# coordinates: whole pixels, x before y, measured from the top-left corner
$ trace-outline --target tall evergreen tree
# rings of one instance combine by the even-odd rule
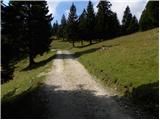
[[[89,39],[90,44],[92,44],[92,40],[95,36],[94,37],[95,33],[94,29],[95,19],[95,15],[92,2],[90,0],[88,3],[86,15],[86,30],[87,34],[86,34],[88,41]]]
[[[132,33],[138,31],[139,27],[138,21],[136,17],[137,16],[133,16],[131,20],[128,28],[127,31],[129,31],[129,33]]]
[[[12,79],[13,75],[14,66],[13,64],[13,60],[22,54],[19,53],[21,52],[19,51],[24,49],[24,45],[22,39],[24,34],[23,29],[23,22],[24,16],[22,13],[22,6],[23,2],[19,2],[13,6],[12,7],[9,3],[9,6],[4,5],[3,1],[2,3],[1,1],[1,14],[2,18],[1,25],[1,54],[2,58],[1,58],[2,76],[2,83],[3,83],[11,79]]]
[[[66,32],[66,26],[67,22],[64,14],[63,13],[61,20],[61,24],[59,25],[58,34],[59,36],[63,38],[63,40],[64,40]]]
[[[129,31],[127,31],[130,25],[131,19],[132,21],[132,16],[129,6],[127,6],[124,12],[123,18],[122,21],[122,34],[127,34],[131,32]]]
[[[53,23],[53,25],[52,32],[54,36],[57,36],[59,27],[57,19],[55,23]]]
[[[78,25],[79,29],[79,36],[81,40],[81,44],[83,45],[83,40],[86,40],[87,35],[86,32],[87,27],[86,24],[86,20],[87,14],[86,16],[86,11],[85,8],[79,18],[79,27]]]
[[[1,3],[1,82],[2,84],[6,82],[10,79],[12,79],[13,75],[13,65],[11,65],[11,61],[13,57],[13,55],[12,55],[15,50],[13,45],[12,47],[13,39],[14,38],[10,39],[9,38],[9,30],[8,32],[6,28],[8,25],[9,27],[8,22],[7,16],[10,15],[11,9],[2,2]],[[11,19],[14,17],[9,18]]]
[[[96,35],[98,39],[105,39],[109,38],[110,34],[110,25],[111,27],[110,23],[111,17],[110,17],[112,14],[111,7],[111,3],[108,1],[100,1],[97,7],[98,7],[98,10],[96,18],[96,24],[95,28],[97,35]]]
[[[19,30],[18,34],[20,32],[22,33],[18,35],[17,34],[17,38],[21,38],[19,39],[21,40],[16,43],[20,45],[21,42],[23,43],[21,45],[24,45],[23,50],[28,53],[29,57],[29,65],[31,66],[35,63],[34,61],[34,57],[38,54],[42,54],[49,49],[49,45],[51,41],[49,38],[50,38],[51,34],[51,23],[50,23],[52,19],[51,14],[48,15],[49,9],[48,11],[47,2],[45,1],[19,1],[21,2],[15,1],[10,1],[9,6],[9,7],[15,11],[18,11],[17,15],[13,17],[16,18],[15,21],[9,21],[9,25],[10,24],[12,28]],[[19,26],[14,27],[13,25],[18,22],[21,25]],[[13,11],[12,14],[15,14]]]
[[[73,48],[75,45],[74,44],[75,42],[78,38],[78,24],[77,26],[78,20],[77,22],[76,8],[74,4],[75,3],[73,3],[70,8],[70,10],[67,23],[67,39],[70,41],[72,41]]]
[[[117,17],[117,14],[112,12],[111,16],[110,17],[109,25],[111,26],[109,26],[110,32],[110,37],[109,35],[110,38],[115,37],[119,35],[120,35],[120,25],[119,21]]]
[[[30,35],[28,36],[29,38],[29,53],[30,61],[30,65],[31,67],[33,63],[34,64],[33,58],[38,54],[42,54],[41,55],[46,51],[49,50],[49,45],[51,41],[50,39],[51,33],[51,21],[52,19],[51,14],[48,15],[49,10],[48,9],[47,2],[45,1],[33,1],[27,4],[29,8],[31,6],[30,10],[31,10],[29,14],[30,14],[30,19],[27,24],[28,24],[29,31]]]
[[[157,1],[149,1],[146,6],[143,12],[142,11],[142,16],[141,14],[139,25],[140,23],[140,30],[143,30],[141,31],[149,29],[156,27],[160,26],[159,25],[159,2]]]

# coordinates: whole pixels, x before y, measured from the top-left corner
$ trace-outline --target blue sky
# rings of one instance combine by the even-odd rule
[[[77,9],[77,15],[80,15],[84,8],[86,8],[88,3],[88,0],[47,0],[49,8],[49,13],[52,13],[53,17],[54,17],[53,22],[57,21],[56,20],[60,23],[61,18],[64,13],[67,19],[69,11],[69,10],[72,3],[74,2],[75,5]],[[111,9],[115,12],[116,12],[120,21],[121,22],[123,15],[123,13],[127,5],[129,6],[133,15],[137,15],[135,16],[139,19],[142,12],[145,7],[146,4],[148,0],[108,0],[110,1],[112,5]],[[97,7],[96,7],[99,1],[100,0],[91,0],[93,4],[95,12],[97,12]],[[4,4],[5,3],[7,4],[9,0],[4,0]]]

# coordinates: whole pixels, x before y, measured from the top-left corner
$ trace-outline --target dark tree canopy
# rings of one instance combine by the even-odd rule
[[[116,37],[116,36],[120,35],[120,29],[121,27],[119,21],[117,17],[117,14],[115,13],[111,13],[113,14],[109,17],[111,17],[110,21],[109,25],[110,23],[110,35],[111,39],[112,37]]]
[[[57,19],[55,23],[53,23],[52,32],[54,36],[57,36],[59,27]]]
[[[100,1],[97,7],[98,7],[98,11],[96,17],[96,24],[95,28],[97,35],[96,33],[96,38],[101,39],[107,39],[117,36],[120,32],[120,26],[117,16],[117,14],[111,11],[111,6],[112,6],[110,2],[108,1]]]
[[[82,42],[83,45],[83,40],[86,40],[87,39],[87,35],[86,31],[87,27],[86,22],[87,14],[86,16],[86,11],[85,8],[79,18],[79,25],[78,23],[79,27],[78,25],[79,32],[79,36]]]
[[[139,30],[139,26],[138,21],[136,17],[137,16],[133,16],[131,20],[128,28],[127,29],[128,32],[131,33],[135,32]]]
[[[90,1],[89,1],[87,6],[86,17],[86,36],[88,41],[89,39],[90,43],[91,44],[92,44],[92,40],[95,36],[94,37],[95,32],[94,29],[95,19],[95,15],[92,2]]]
[[[111,3],[107,1],[100,1],[97,7],[98,7],[98,10],[96,18],[96,25],[95,27],[97,35],[96,35],[98,39],[104,39],[108,37],[109,29],[109,17],[111,13],[111,9],[110,6],[111,8]]]
[[[13,71],[14,69],[12,64],[11,66],[11,62],[14,52],[18,49],[14,49],[17,47],[13,46],[13,38],[11,39],[10,40],[11,36],[12,35],[10,35],[8,30],[10,30],[9,27],[10,29],[10,24],[8,24],[9,21],[13,19],[14,19],[12,15],[10,14],[11,8],[10,10],[8,6],[7,6],[1,2],[1,47],[2,45],[1,50],[1,82],[2,84],[11,79],[12,79],[13,75]],[[10,20],[6,19],[9,18],[6,16],[10,16]]]
[[[76,11],[76,8],[74,4],[72,4],[72,7],[71,5],[70,10],[67,23],[67,38],[70,42],[71,40],[74,47],[74,43],[78,38],[78,28],[77,23],[78,23]]]
[[[129,6],[127,6],[124,12],[123,18],[122,21],[122,34],[127,34],[131,32],[127,31],[129,27],[130,23],[132,19],[132,16]]]
[[[67,21],[66,20],[65,15],[63,13],[61,20],[61,25],[64,26],[65,26]]]
[[[50,13],[48,16],[49,9],[48,11],[47,2],[45,1],[30,1],[32,2],[27,1],[24,5],[26,6],[26,11],[24,11],[26,15],[26,25],[25,29],[28,29],[24,31],[26,34],[26,36],[25,36],[27,39],[26,38],[27,46],[25,46],[29,48],[28,52],[29,52],[30,61],[30,65],[31,67],[34,62],[33,59],[37,54],[42,54],[46,51],[49,50],[49,45],[51,41],[49,38],[50,38],[51,34],[51,22],[52,18]]]
[[[63,37],[63,41],[64,39],[64,38],[66,35],[66,29],[67,21],[65,15],[63,13],[61,20],[61,25],[60,25],[58,33],[59,33],[59,36]]]
[[[140,23],[139,21],[140,25],[140,30],[143,30],[141,31],[149,29],[156,27],[159,27],[159,1],[149,1],[146,6],[143,12],[142,13],[141,17],[140,18]]]
[[[11,39],[13,44],[16,44],[19,49],[21,48],[22,51],[26,53],[28,53],[30,60],[30,65],[34,64],[34,62],[33,58],[38,54],[42,54],[49,49],[49,45],[51,41],[49,38],[50,38],[51,34],[51,23],[50,23],[52,19],[51,14],[48,15],[49,9],[48,11],[47,2],[45,1],[19,1],[21,2],[15,1],[10,1],[6,13],[6,26],[4,27],[8,33],[7,37]]]

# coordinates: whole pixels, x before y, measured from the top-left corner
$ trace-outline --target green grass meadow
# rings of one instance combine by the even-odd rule
[[[13,100],[13,99],[18,97],[18,96],[22,95],[31,91],[35,88],[39,86],[42,81],[45,80],[45,75],[44,77],[43,73],[47,73],[50,69],[52,65],[52,60],[55,56],[55,52],[51,51],[45,53],[41,56],[37,56],[35,59],[36,64],[37,63],[33,68],[28,68],[28,58],[23,59],[21,60],[15,65],[14,76],[13,80],[11,80],[6,83],[2,85],[1,86],[1,98],[2,102],[5,102]],[[41,74],[43,75],[40,75]]]
[[[53,48],[60,49],[66,49],[70,50],[75,53],[75,54],[79,59],[79,60],[88,70],[88,71],[99,78],[107,84],[112,83],[116,83],[118,86],[125,87],[129,86],[133,88],[145,84],[153,83],[158,81],[158,29],[154,29],[144,32],[140,32],[133,34],[109,40],[102,42],[97,43],[90,46],[84,47],[79,48],[80,44],[81,43],[77,43],[75,44],[79,47],[73,49],[72,45],[67,42],[62,42],[64,41],[57,40],[53,42]],[[87,44],[85,41],[85,45]]]
[[[104,86],[108,87],[117,92],[120,96],[124,96],[131,97],[133,101],[140,104],[143,108],[148,110],[154,113],[158,113],[159,95],[159,88],[158,63],[159,65],[158,52],[159,48],[158,44],[159,36],[159,32],[158,28],[150,30],[143,32],[139,32],[129,35],[116,38],[102,42],[97,43],[89,46],[88,47],[86,41],[83,48],[80,43],[76,43],[77,48],[72,48],[72,44],[67,43],[69,42],[64,42],[60,40],[55,40],[53,43],[53,48],[63,49],[67,49],[75,53],[75,55],[78,59],[86,68],[92,75],[97,77]]]

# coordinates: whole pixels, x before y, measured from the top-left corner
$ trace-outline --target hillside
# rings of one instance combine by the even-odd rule
[[[44,114],[45,115],[50,114],[55,116],[58,115],[62,116],[65,115],[61,110],[73,108],[72,110],[65,113],[72,116],[74,112],[76,116],[83,111],[86,106],[93,108],[86,113],[93,114],[95,108],[91,105],[94,104],[100,109],[104,109],[100,113],[105,111],[106,113],[120,115],[124,119],[123,112],[130,112],[125,115],[131,115],[130,118],[158,118],[158,110],[159,106],[158,101],[159,90],[158,69],[158,29],[153,29],[145,32],[141,32],[101,42],[96,42],[92,45],[88,45],[88,42],[84,42],[83,47],[80,43],[76,43],[76,47],[74,49],[71,43],[55,39],[51,45],[51,50],[42,56],[37,56],[35,60],[37,64],[31,68],[27,68],[29,59],[25,58],[17,62],[14,73],[14,79],[2,85],[2,93],[1,97],[2,101],[3,116],[13,117],[19,116],[21,113],[23,117],[28,114],[36,118],[42,116],[35,116],[34,113],[40,115]],[[97,95],[92,91],[101,91],[106,87],[106,92],[99,92],[107,94],[107,96]],[[75,102],[75,98],[77,101],[77,94],[84,104],[76,105],[81,102]],[[117,114],[119,108],[124,109],[121,114]],[[59,114],[52,114],[53,110],[59,110]],[[54,49],[61,49],[56,55]],[[99,82],[104,87],[93,87],[98,85]],[[51,111],[49,113],[45,113],[46,107]],[[50,101],[48,107],[44,101]],[[139,107],[143,109],[143,112],[139,111]],[[111,104],[108,104],[109,101],[115,101]],[[24,104],[28,105],[24,110]],[[97,100],[101,100],[104,102],[97,102]],[[73,109],[82,108],[77,111]],[[117,112],[110,112],[115,109]],[[113,108],[108,111],[108,107]],[[76,54],[70,54],[70,51]],[[84,67],[79,63],[80,61],[84,66]],[[87,73],[91,73],[92,77]],[[148,117],[143,113],[147,113]],[[131,101],[135,104],[130,104]],[[110,91],[113,92],[111,96]],[[64,98],[66,101],[64,105]],[[65,50],[62,53],[61,50]],[[58,108],[55,108],[56,104]],[[125,106],[129,106],[126,109]],[[89,71],[87,72],[85,68]],[[72,105],[76,107],[71,107]]]
[[[76,43],[77,48],[72,48],[68,42],[64,42],[59,40],[53,41],[53,48],[60,49],[67,49],[75,53],[76,56],[83,65],[87,68],[90,73],[100,79],[103,85],[109,86],[115,90],[122,95],[133,97],[137,98],[133,101],[137,101],[145,107],[153,112],[158,110],[157,104],[158,105],[158,62],[158,29],[154,29],[144,32],[140,32],[133,34],[109,40],[102,42],[97,43],[90,46],[87,46],[88,43],[85,43],[86,47],[81,46],[80,43]]]

